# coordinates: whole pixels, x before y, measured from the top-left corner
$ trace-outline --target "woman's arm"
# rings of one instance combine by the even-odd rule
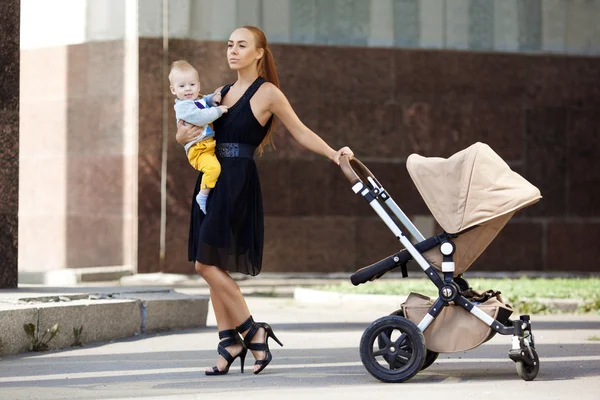
[[[178,128],[176,135],[176,141],[180,144],[184,145],[190,142],[197,137],[202,134],[203,129],[195,125],[187,124],[182,120],[177,124]]]
[[[268,85],[269,111],[277,116],[292,135],[301,145],[314,152],[324,156],[339,164],[339,159],[342,154],[347,154],[353,157],[353,153],[347,146],[337,151],[332,148],[320,137],[302,123],[294,111],[285,95],[275,85]]]

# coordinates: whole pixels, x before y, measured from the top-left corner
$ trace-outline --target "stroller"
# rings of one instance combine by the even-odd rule
[[[401,267],[403,277],[407,276],[406,265],[409,260],[414,260],[438,289],[439,297],[434,300],[419,294],[411,293],[400,309],[373,322],[363,333],[360,345],[361,360],[368,372],[383,382],[405,382],[432,364],[440,353],[450,353],[472,349],[491,339],[495,334],[512,335],[512,347],[507,356],[516,363],[517,374],[526,381],[534,380],[539,370],[539,359],[535,348],[529,315],[523,315],[517,320],[509,320],[513,308],[503,302],[499,292],[491,290],[482,293],[471,289],[462,275],[492,241],[516,211],[535,203],[541,198],[540,191],[508,166],[488,145],[478,142],[448,158],[428,158],[413,154],[407,158],[407,169],[420,194],[444,232],[426,239],[407,217],[369,170],[359,160],[343,156],[340,165],[354,192],[362,196],[376,212],[405,248],[401,251],[355,272],[350,279],[356,285],[375,280],[394,268]],[[409,239],[382,204],[388,208],[414,239]]]

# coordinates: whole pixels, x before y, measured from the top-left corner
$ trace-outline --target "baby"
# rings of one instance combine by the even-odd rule
[[[170,90],[176,96],[174,108],[176,113],[177,123],[181,120],[203,128],[202,134],[198,137],[184,146],[190,164],[197,170],[203,173],[200,190],[195,200],[206,215],[206,202],[211,189],[215,186],[221,170],[220,164],[215,155],[215,142],[213,129],[208,125],[228,111],[228,107],[219,105],[221,99],[220,94],[200,95],[200,88],[199,75],[196,69],[186,61],[180,60],[173,63],[169,74]]]

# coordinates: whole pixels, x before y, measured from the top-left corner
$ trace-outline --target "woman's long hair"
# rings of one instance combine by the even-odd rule
[[[254,34],[256,41],[256,49],[264,49],[264,54],[258,61],[257,68],[258,66],[258,74],[266,80],[279,88],[279,82],[275,66],[274,58],[268,46],[268,43],[264,32],[260,29],[254,26],[245,26],[241,27],[250,31]],[[265,137],[259,146],[257,154],[262,155],[265,146],[268,145],[275,149],[275,147],[273,142],[272,133],[275,124],[272,120]]]

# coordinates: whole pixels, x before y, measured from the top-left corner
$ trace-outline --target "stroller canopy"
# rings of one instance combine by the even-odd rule
[[[449,233],[458,233],[467,229],[507,214],[512,214],[517,210],[537,202],[541,197],[540,190],[514,171],[486,144],[478,142],[446,159],[434,157],[425,157],[413,154],[407,158],[407,169],[418,190],[434,217],[443,229]]]

